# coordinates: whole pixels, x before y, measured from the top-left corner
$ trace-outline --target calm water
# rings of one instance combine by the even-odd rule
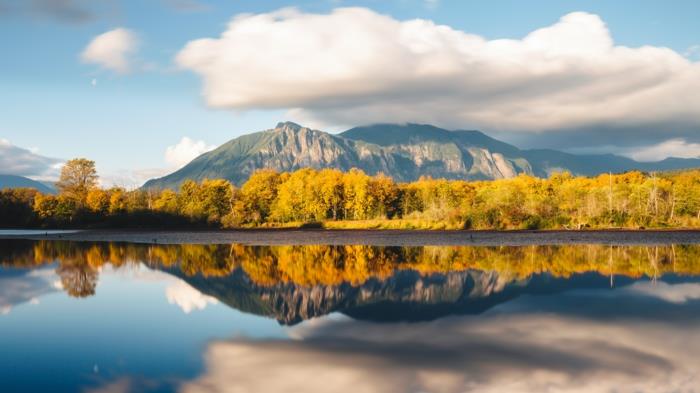
[[[614,246],[590,245],[499,247],[252,246],[234,245],[170,245],[2,240],[0,244],[0,386],[1,392],[533,392],[690,392],[700,390],[700,245]]]

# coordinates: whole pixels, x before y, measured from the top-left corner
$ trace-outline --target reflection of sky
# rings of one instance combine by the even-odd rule
[[[291,328],[281,328],[276,321],[237,312],[168,273],[128,265],[115,271],[107,265],[101,270],[96,296],[80,299],[71,298],[55,288],[54,265],[33,270],[0,268],[0,300],[14,308],[0,319],[0,391],[105,392],[157,391],[206,392],[329,392],[391,392],[579,392],[694,391],[700,377],[700,286],[693,278],[669,276],[656,283],[643,280],[612,290],[585,276],[570,280],[574,289],[555,294],[526,294],[500,304],[480,315],[454,316],[422,323],[376,323],[356,321],[339,313],[314,319]]]
[[[282,337],[284,332],[275,321],[243,314],[227,307],[209,302],[205,307],[199,307],[197,301],[180,296],[178,304],[170,304],[166,293],[169,288],[178,288],[179,279],[143,268],[114,271],[108,268],[102,270],[95,296],[82,299],[69,298],[64,292],[38,293],[32,291],[30,296],[41,296],[39,305],[32,307],[18,307],[8,314],[0,316],[0,340],[2,351],[0,358],[0,391],[75,391],[77,386],[93,385],[117,381],[131,390],[140,383],[148,385],[154,379],[174,382],[179,378],[196,376],[202,365],[201,351],[209,339],[233,337]],[[124,375],[138,376],[143,381],[121,380]],[[179,307],[194,307],[195,312],[187,314]],[[0,297],[5,295],[7,286],[3,285],[0,289]],[[188,305],[187,301],[194,301],[193,305]]]
[[[45,266],[41,268],[32,270],[26,269],[4,269],[0,268],[0,315],[8,315],[15,307],[26,303],[36,305],[39,301],[39,297],[56,291],[57,289],[55,284],[58,278],[54,272],[54,266]]]
[[[376,324],[340,319],[301,325],[293,329],[294,341],[236,339],[212,342],[206,349],[206,372],[181,387],[183,392],[267,391],[282,392],[327,392],[330,385],[335,392],[467,392],[642,392],[695,391],[700,384],[700,301],[696,300],[700,284],[643,283],[619,291],[601,290],[578,291],[556,296],[524,296],[479,316],[453,317],[418,324]]]

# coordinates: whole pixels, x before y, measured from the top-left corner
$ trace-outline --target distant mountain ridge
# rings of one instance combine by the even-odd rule
[[[320,168],[335,168],[345,171],[356,167],[369,174],[384,173],[399,181],[413,181],[423,176],[452,179],[487,180],[514,177],[521,173],[547,177],[553,172],[566,170],[576,175],[590,176],[608,172],[670,170],[700,167],[700,159],[669,158],[658,162],[640,162],[624,157],[609,154],[601,155],[577,155],[554,150],[539,149],[523,150],[474,130],[451,131],[429,125],[413,124],[380,124],[353,128],[337,135],[315,130],[290,122],[281,122],[275,128],[241,136],[225,143],[216,149],[201,155],[182,168],[166,176],[146,182],[143,188],[176,188],[187,179],[199,181],[206,178],[224,178],[240,186],[256,169],[271,168],[280,171],[292,171],[305,167]]]
[[[11,188],[32,188],[36,189],[41,192],[47,194],[55,194],[57,190],[45,184],[22,176],[12,175],[0,174],[0,189]]]

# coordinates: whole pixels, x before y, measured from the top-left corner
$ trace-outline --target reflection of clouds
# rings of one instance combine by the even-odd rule
[[[217,299],[203,294],[185,282],[180,280],[166,288],[166,296],[169,303],[178,305],[184,313],[188,314],[194,310],[202,310],[206,308],[208,304],[214,304],[218,303]]]
[[[340,319],[326,323],[304,324],[292,329],[295,341],[247,340],[218,341],[211,344],[206,353],[207,371],[197,379],[181,387],[185,393],[241,391],[314,392],[338,391],[367,392],[459,392],[468,391],[491,392],[528,392],[539,391],[562,392],[627,392],[692,391],[697,389],[700,366],[700,331],[696,316],[700,310],[698,302],[649,305],[650,298],[631,291],[619,291],[619,296],[612,298],[595,293],[566,297],[556,304],[541,296],[528,296],[513,302],[510,307],[497,308],[492,312],[477,316],[447,318],[428,323],[408,324],[376,324]],[[618,298],[626,305],[637,305],[616,317],[611,317],[606,306]],[[654,318],[662,308],[669,309],[663,318]]]
[[[195,310],[203,310],[210,304],[214,304],[218,303],[217,299],[203,294],[182,280],[167,273],[141,265],[135,265],[131,267],[121,267],[117,269],[107,264],[108,273],[115,276],[120,276],[130,280],[136,280],[144,282],[164,282],[169,284],[164,291],[167,299],[170,304],[175,304],[181,308],[184,313],[188,314]]]
[[[112,264],[107,264],[102,267],[106,273],[111,276],[123,278],[129,280],[134,280],[142,282],[174,282],[178,279],[169,274],[151,268],[142,264],[124,265],[115,268]]]
[[[86,393],[127,393],[132,391],[133,384],[131,378],[123,377],[113,381],[105,384],[96,388],[86,390]]]
[[[53,285],[57,277],[52,267],[44,267],[42,268],[28,271],[26,270],[10,270],[0,271],[0,314],[8,314],[14,306],[25,303],[35,304],[39,303],[39,297],[53,292],[57,289]]]
[[[636,282],[628,288],[631,291],[646,295],[646,296],[655,297],[668,302],[677,304],[684,303],[690,300],[700,299],[700,284],[694,283],[670,284],[663,282],[658,282],[654,283],[648,282]]]

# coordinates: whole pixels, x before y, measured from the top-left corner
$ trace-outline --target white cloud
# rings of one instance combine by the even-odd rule
[[[23,148],[13,145],[10,141],[0,138],[0,174],[6,174],[30,177],[36,180],[57,180],[63,160],[42,156],[37,154],[29,149]]]
[[[700,65],[667,48],[650,46],[635,48],[616,46],[604,22],[596,15],[580,12],[565,15],[557,23],[532,32],[523,38],[490,40],[426,20],[400,21],[363,8],[339,8],[328,14],[308,14],[290,8],[266,14],[236,16],[220,37],[190,41],[176,56],[177,65],[201,75],[203,82],[203,96],[211,107],[232,109],[281,108],[322,122],[345,125],[376,122],[426,122],[451,127],[512,131],[538,131],[606,125],[629,126],[676,121],[700,125],[700,112],[696,109],[700,98]]]
[[[206,144],[203,140],[195,141],[188,137],[183,137],[176,145],[168,146],[165,152],[165,161],[173,167],[179,168],[185,165],[203,153],[213,150],[217,146]]]
[[[639,161],[658,161],[669,157],[686,158],[700,158],[700,143],[690,143],[681,138],[674,138],[655,145],[636,149],[634,151],[630,151],[627,155],[632,158]]]
[[[116,29],[106,32],[95,37],[88,45],[81,54],[82,61],[88,63],[96,64],[106,69],[120,73],[127,73],[132,69],[131,60],[131,56],[137,50],[138,41],[135,34],[130,30],[123,28],[116,28]]]
[[[85,389],[84,391],[87,393],[127,393],[132,392],[139,389],[135,389],[134,382],[131,378],[127,377],[120,377],[120,378],[97,387]],[[96,364],[94,367],[95,373],[99,372],[99,368]]]
[[[205,142],[200,140],[196,141],[188,137],[183,137],[177,144],[169,146],[165,149],[164,158],[167,167],[160,168],[129,169],[106,171],[100,171],[100,186],[107,187],[115,186],[130,189],[137,188],[143,185],[147,180],[160,177],[172,172],[174,169],[178,169],[185,165],[198,156],[215,148],[215,145],[209,145]]]
[[[166,288],[166,296],[170,304],[175,304],[179,306],[185,314],[188,314],[195,310],[203,310],[210,304],[216,304],[218,303],[217,299],[203,294],[182,280],[178,282]]]

